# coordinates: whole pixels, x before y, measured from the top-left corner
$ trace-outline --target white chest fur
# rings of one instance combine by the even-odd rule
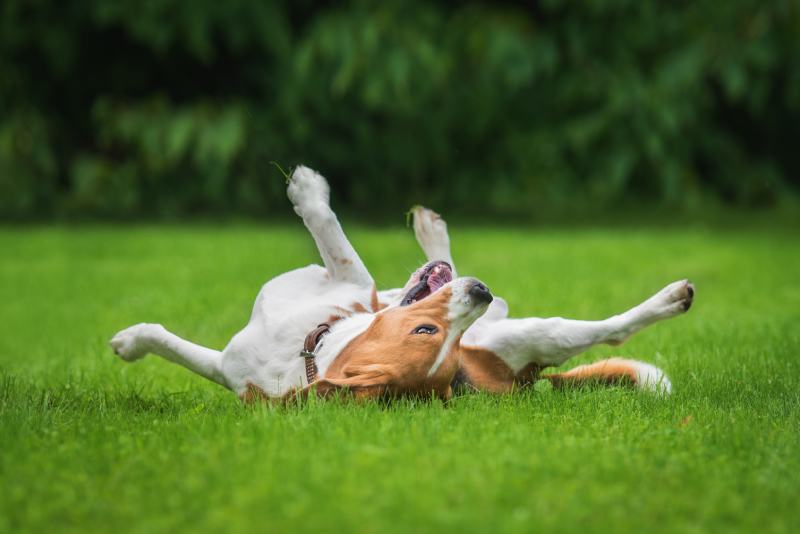
[[[371,290],[348,283],[331,280],[326,270],[322,266],[312,265],[279,276],[265,284],[258,295],[248,325],[232,339],[223,352],[222,368],[231,389],[240,394],[250,385],[256,386],[271,396],[280,396],[292,389],[306,384],[304,363],[299,354],[307,334],[319,324],[341,316],[346,317],[337,323],[319,348],[318,365],[321,376],[348,342],[367,328],[372,320],[372,314],[360,314],[347,317],[356,311],[370,308]]]

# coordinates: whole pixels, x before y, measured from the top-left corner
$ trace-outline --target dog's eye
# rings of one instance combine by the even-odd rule
[[[430,335],[434,334],[439,330],[435,325],[429,325],[421,325],[415,328],[412,332],[414,334],[426,334]]]

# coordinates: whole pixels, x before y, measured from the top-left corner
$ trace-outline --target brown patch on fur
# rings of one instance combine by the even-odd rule
[[[511,392],[514,388],[528,385],[539,379],[542,366],[531,363],[515,374],[511,368],[499,357],[493,352],[484,348],[468,346],[461,346],[461,368],[465,373],[468,383],[478,389],[496,393],[504,393]]]
[[[408,306],[394,308],[376,316],[367,330],[349,343],[329,367],[324,378],[316,382],[306,389],[316,390],[317,395],[326,396],[337,390],[346,389],[357,398],[416,395],[429,397],[432,393],[445,400],[452,394],[450,384],[458,367],[458,340],[432,377],[426,376],[441,349],[450,328],[448,317],[451,288],[446,288],[425,299]],[[438,332],[432,335],[411,333],[416,327],[425,324],[437,325]]]
[[[373,286],[371,296],[371,307],[373,312],[377,312],[387,307],[387,305],[380,303],[378,297],[377,290],[375,286]]]
[[[358,302],[355,303],[351,305],[351,307],[355,313],[370,313],[370,309],[369,311],[365,306]]]
[[[636,368],[627,361],[617,358],[612,358],[591,364],[582,365],[563,373],[541,376],[552,382],[554,386],[559,387],[579,385],[594,382],[605,384],[627,383],[634,386],[637,382]]]
[[[249,404],[256,402],[267,402],[273,400],[262,389],[257,386],[249,382],[245,385],[247,389],[239,396],[244,403]]]
[[[330,315],[326,322],[330,325],[332,325],[337,322],[345,318],[351,317],[354,312],[344,307],[336,306],[334,307],[337,312],[337,314]]]
[[[326,322],[331,325],[342,319],[350,317],[356,313],[371,313],[364,305],[358,302],[355,302],[347,308],[339,306],[333,306],[338,313],[334,315],[330,315]]]
[[[351,311],[343,307],[339,306],[334,306],[334,307],[341,317],[348,317],[352,315]]]
[[[508,365],[493,352],[484,348],[468,346],[462,346],[460,351],[461,359],[460,365],[466,376],[468,384],[478,389],[496,393],[506,393],[513,390],[516,376]]]
[[[340,258],[339,263],[342,265],[348,265],[352,264],[352,260],[345,258],[341,259]]]
[[[364,305],[359,302],[354,302],[347,308],[339,306],[334,306],[339,315],[332,315],[328,322],[330,323],[335,322],[344,318],[349,317],[356,313],[371,313]]]
[[[592,382],[611,385],[618,384],[637,385],[637,375],[635,366],[623,359],[615,358],[600,361],[593,364],[583,365],[562,373],[541,375],[542,365],[531,363],[515,374],[509,366],[493,352],[480,347],[462,346],[460,369],[463,373],[466,383],[477,389],[495,393],[508,393],[518,386],[523,387],[542,379],[547,379],[556,387],[576,386]]]

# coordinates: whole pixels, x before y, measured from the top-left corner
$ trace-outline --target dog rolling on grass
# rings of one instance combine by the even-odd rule
[[[446,223],[434,212],[419,206],[413,209],[415,235],[429,262],[411,275],[403,289],[378,290],[370,274],[345,235],[329,204],[329,186],[323,177],[306,167],[296,167],[288,183],[288,196],[317,244],[324,266],[312,265],[284,273],[267,282],[258,294],[249,322],[221,352],[186,341],[157,324],[137,324],[116,334],[110,343],[116,354],[129,363],[153,353],[197,373],[235,392],[243,400],[300,398],[311,393],[324,396],[343,390],[360,399],[411,395],[450,398],[454,389],[506,393],[544,377],[558,388],[592,382],[612,384],[627,383],[636,388],[668,394],[672,384],[660,369],[644,362],[614,358],[555,374],[539,374],[545,367],[556,366],[597,344],[617,345],[649,324],[682,314],[690,308],[695,293],[692,284],[685,280],[674,282],[634,308],[601,321],[583,321],[558,318],[509,318],[505,300],[494,296],[479,279],[457,276],[451,253]]]

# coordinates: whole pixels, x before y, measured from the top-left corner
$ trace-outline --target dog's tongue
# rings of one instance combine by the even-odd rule
[[[418,283],[409,290],[405,297],[401,302],[401,306],[406,306],[416,301],[420,296],[424,298],[432,294],[452,280],[452,272],[448,264],[443,263],[434,267],[426,274],[422,278]]]

